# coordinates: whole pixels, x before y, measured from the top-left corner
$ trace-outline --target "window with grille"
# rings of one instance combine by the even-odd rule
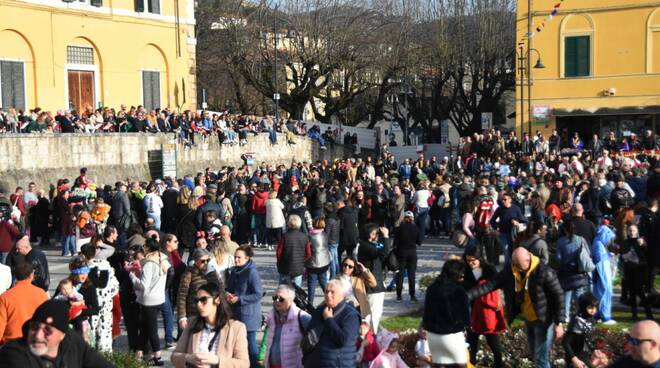
[[[24,67],[24,63],[19,61],[0,61],[0,99],[1,107],[6,110],[10,108],[25,110],[25,90]]]
[[[93,49],[90,47],[67,46],[67,62],[71,64],[79,64],[94,65]]]

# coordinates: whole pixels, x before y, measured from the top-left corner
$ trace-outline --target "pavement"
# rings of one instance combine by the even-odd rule
[[[460,250],[452,245],[448,238],[428,238],[418,250],[418,264],[416,278],[418,284],[420,278],[429,273],[439,273],[446,258],[453,254],[460,254]],[[254,260],[262,280],[263,288],[265,295],[262,300],[262,313],[266,314],[272,307],[272,296],[278,282],[278,275],[276,265],[275,251],[270,251],[263,249],[256,249]],[[393,316],[409,314],[418,310],[423,306],[424,293],[416,286],[418,303],[410,303],[408,299],[407,283],[404,279],[403,302],[396,302],[396,292],[387,292],[384,301],[383,319]],[[60,249],[53,247],[48,247],[43,250],[46,252],[49,264],[51,277],[51,296],[59,281],[69,276],[68,262],[71,258],[60,256]],[[123,333],[114,342],[114,350],[119,351],[128,351],[127,336]],[[173,367],[169,361],[171,351],[163,350],[162,355],[167,367]],[[322,290],[318,287],[315,299],[315,306],[323,301]],[[162,320],[158,334],[163,337]],[[392,279],[394,273],[388,273],[387,282]],[[306,282],[302,282],[305,290],[306,290]],[[259,334],[257,341],[261,341]],[[160,346],[164,346],[163,340]],[[122,323],[122,331],[124,327]]]

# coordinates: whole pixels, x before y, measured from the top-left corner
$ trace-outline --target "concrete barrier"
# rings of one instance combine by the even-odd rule
[[[219,144],[218,138],[213,136],[203,143],[200,139],[195,147],[187,148],[179,144],[173,134],[156,134],[128,133],[126,134],[92,134],[8,135],[0,136],[0,179],[9,183],[12,192],[15,186],[25,186],[32,180],[42,188],[47,188],[61,178],[73,179],[78,176],[80,167],[88,167],[88,177],[97,184],[112,184],[116,181],[129,179],[148,180],[154,178],[153,161],[150,169],[149,157],[154,157],[153,153],[160,152],[163,144],[176,144],[177,177],[198,172],[210,167],[214,170],[226,165],[237,166],[244,164],[241,155],[254,152],[257,165],[262,162],[273,163],[290,163],[293,158],[299,161],[312,161],[350,157],[354,153],[339,144],[324,150],[320,149],[317,141],[304,137],[296,137],[296,145],[288,145],[284,136],[279,136],[277,145],[271,145],[266,132],[255,136],[250,135],[245,146],[231,146]]]

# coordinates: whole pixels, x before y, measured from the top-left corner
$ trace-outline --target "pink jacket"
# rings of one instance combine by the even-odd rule
[[[302,334],[299,327],[298,314],[300,310],[301,321],[309,320],[310,317],[308,313],[299,309],[294,303],[289,310],[286,322],[281,329],[280,344],[281,366],[289,368],[303,368],[302,360],[303,356],[300,346],[300,342],[302,339]],[[267,319],[268,326],[267,347],[265,358],[264,357],[265,368],[270,368],[269,357],[273,339],[273,335],[276,329],[275,312],[273,308],[269,313]]]

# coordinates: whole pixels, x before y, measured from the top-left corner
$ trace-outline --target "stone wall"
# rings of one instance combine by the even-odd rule
[[[219,145],[217,137],[211,137],[205,142],[188,149],[179,144],[172,134],[73,134],[51,135],[9,135],[0,137],[0,180],[6,181],[13,192],[14,186],[26,186],[30,181],[34,181],[42,188],[47,188],[59,178],[68,178],[72,180],[77,176],[81,167],[88,167],[88,177],[94,182],[100,184],[113,184],[118,180],[134,179],[147,180],[154,178],[153,164],[151,172],[148,159],[151,154],[160,150],[162,144],[177,144],[177,176],[199,172],[208,167],[214,170],[226,165],[237,166],[243,164],[241,156],[246,153],[255,153],[256,162],[283,163],[289,164],[293,158],[299,161],[312,161],[348,157],[354,154],[340,145],[321,151],[317,141],[304,137],[296,137],[296,145],[288,145],[284,136],[279,136],[277,145],[271,145],[267,134],[263,133],[256,136],[249,135],[248,144],[243,146]]]

